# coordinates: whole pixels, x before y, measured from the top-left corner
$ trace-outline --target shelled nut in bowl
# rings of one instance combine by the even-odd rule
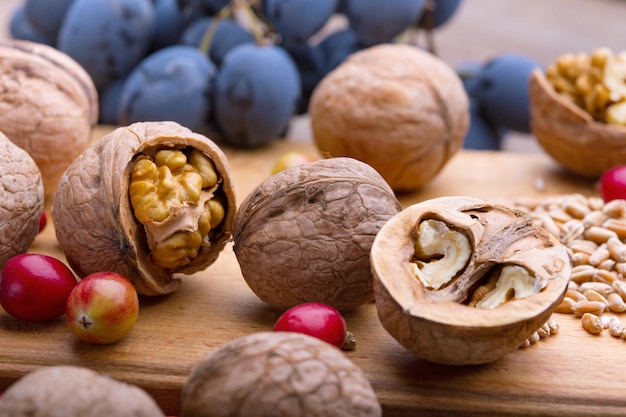
[[[538,69],[532,73],[529,83],[531,125],[532,131],[541,147],[558,163],[569,172],[586,178],[597,179],[606,170],[626,161],[626,69],[626,55],[615,56],[605,48],[600,48],[590,55],[580,54],[563,54],[544,72]]]

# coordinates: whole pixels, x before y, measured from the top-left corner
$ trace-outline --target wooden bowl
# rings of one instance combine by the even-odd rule
[[[626,127],[597,122],[585,111],[557,93],[541,70],[537,69],[531,75],[529,82],[531,129],[541,147],[555,160],[568,171],[583,177],[595,179],[600,177],[603,172],[616,165],[626,164]]]

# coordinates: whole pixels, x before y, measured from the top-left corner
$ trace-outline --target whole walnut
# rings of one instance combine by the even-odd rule
[[[22,40],[9,39],[0,41],[0,127],[9,139],[29,153],[36,163],[42,174],[45,196],[51,197],[62,174],[72,161],[87,145],[91,138],[92,130],[98,119],[98,105],[97,92],[91,79],[81,66],[67,55],[52,47],[43,44]]]
[[[182,390],[182,417],[326,417],[379,417],[383,414],[378,399],[365,374],[339,349],[321,340],[304,334],[291,332],[257,332],[232,340],[204,357],[192,372]]]
[[[313,92],[309,107],[310,119],[315,143],[321,152],[333,157],[346,156],[366,162],[379,172],[395,191],[411,191],[421,188],[436,175],[460,148],[469,126],[469,100],[459,76],[442,60],[416,47],[404,44],[382,44],[354,53],[321,81]]]
[[[161,417],[165,416],[152,397],[139,387],[116,380],[106,375],[98,373],[90,369],[76,366],[61,365],[40,368],[27,374],[11,385],[0,398],[0,415],[15,417],[66,417],[70,416],[91,417]]]
[[[236,209],[235,194],[229,166],[225,155],[213,141],[174,122],[139,122],[126,126],[117,128],[87,148],[68,168],[59,182],[54,198],[52,213],[57,239],[69,264],[80,278],[97,271],[114,271],[128,278],[141,295],[159,295],[175,291],[181,283],[180,274],[190,274],[205,269],[215,261],[231,236]]]
[[[369,259],[370,248],[375,236],[386,221],[400,210],[400,205],[393,192],[381,176],[368,165],[351,158],[331,158],[316,161],[289,168],[269,177],[258,185],[244,200],[237,211],[233,235],[235,253],[244,279],[257,296],[270,305],[279,308],[288,308],[301,303],[314,301],[329,304],[340,310],[349,310],[374,299]]]
[[[41,174],[36,164],[29,154],[9,140],[4,134],[0,133],[0,165],[2,172],[0,179],[0,226],[2,230],[0,234],[0,270],[11,257],[27,251],[37,235],[40,218],[44,209],[44,192]]]

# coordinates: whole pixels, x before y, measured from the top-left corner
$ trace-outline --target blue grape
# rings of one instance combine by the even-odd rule
[[[152,0],[154,4],[155,17],[154,32],[152,39],[152,50],[156,50],[174,45],[178,42],[184,27],[184,20],[183,11],[177,0]]]
[[[530,115],[529,82],[530,75],[535,68],[541,68],[540,64],[530,57],[514,53],[505,53],[495,57],[485,64],[477,77],[477,85],[473,94],[480,102],[486,116],[491,122],[507,129],[523,133],[530,133]]]
[[[225,142],[236,147],[258,147],[269,143],[284,133],[291,118],[295,113],[300,95],[301,84],[298,70],[292,59],[284,49],[274,45],[261,46],[247,43],[235,47],[227,54],[217,75],[214,89],[215,123],[223,134]]]
[[[362,43],[368,46],[392,41],[397,36],[407,29],[420,18],[426,0],[346,0],[345,5],[345,14],[349,22],[350,26],[355,32]]]
[[[120,124],[128,124],[140,121],[159,121],[168,120],[175,121],[193,130],[200,130],[207,122],[210,112],[210,95],[217,68],[202,51],[192,47],[183,45],[174,45],[155,52],[147,57],[131,72],[123,86],[120,94],[118,118]]]
[[[324,56],[325,67],[322,73],[326,74],[332,71],[350,55],[365,48],[354,31],[348,28],[331,33],[320,42],[319,47]]]
[[[100,90],[98,95],[99,105],[99,124],[108,124],[115,125],[120,124],[118,116],[119,114],[121,92],[126,80],[126,77],[111,81],[107,86]]]
[[[294,61],[300,74],[301,82],[301,97],[297,111],[298,114],[306,113],[308,109],[308,105],[312,92],[319,83],[325,74],[326,65],[324,53],[318,45],[304,44],[285,48]]]
[[[127,75],[145,55],[151,43],[154,31],[155,17],[154,6],[150,0],[74,0],[68,11],[59,32],[57,47],[83,66],[92,78],[96,88],[100,89],[113,80]]]
[[[430,12],[425,10],[418,22],[418,27],[426,29],[435,29],[440,27],[447,23],[456,13],[461,3],[461,0],[433,0],[434,9]]]
[[[306,44],[311,37],[321,29],[335,12],[337,5],[337,0],[265,0],[263,3],[263,12],[265,16],[272,24],[275,30],[281,37],[281,45],[288,47],[295,45],[299,45]]]
[[[502,141],[505,135],[505,130],[492,124],[485,117],[482,109],[477,99],[470,97],[470,124],[463,143],[464,149],[485,150],[500,150],[502,146]]]
[[[24,6],[18,6],[12,13],[9,24],[9,31],[12,38],[17,39],[30,41],[45,44],[51,46],[55,46],[56,39],[48,34],[42,32],[38,29],[28,20],[24,12]]]
[[[67,11],[74,0],[26,0],[24,3],[24,12],[29,22],[39,31],[56,40],[57,35]]]
[[[208,49],[209,56],[214,63],[219,66],[222,62],[225,55],[235,46],[244,43],[254,43],[255,39],[253,35],[231,19],[218,19],[210,17],[205,17],[197,20],[188,26],[183,33],[181,37],[180,43],[191,46],[200,47],[204,37],[211,24],[217,25]]]
[[[200,2],[206,11],[209,15],[212,15],[218,12],[222,9],[230,4],[231,0],[200,0]]]

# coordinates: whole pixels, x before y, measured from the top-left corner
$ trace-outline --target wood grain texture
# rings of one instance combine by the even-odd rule
[[[622,415],[626,409],[626,377],[619,365],[625,348],[624,341],[612,338],[607,334],[595,337],[585,333],[576,318],[555,314],[561,332],[527,348],[518,350],[491,364],[480,366],[456,367],[435,365],[414,357],[387,334],[378,321],[374,304],[370,303],[346,314],[347,325],[357,338],[357,350],[345,353],[367,373],[383,406],[385,416],[494,415]],[[62,318],[47,324],[22,323],[0,312],[0,391],[27,372],[46,365],[72,364],[85,366],[145,388],[169,414],[178,412],[180,390],[194,365],[206,354],[228,340],[254,332],[270,330],[281,312],[269,307],[257,298],[245,284],[230,244],[215,264],[204,271],[185,278],[182,287],[172,295],[142,299],[138,322],[129,336],[118,343],[107,346],[94,346],[76,340],[68,330]],[[403,206],[441,195],[466,195],[498,201],[524,196],[531,197],[577,192],[587,195],[595,194],[595,184],[564,174],[552,160],[542,155],[463,151],[454,157],[435,180],[420,192],[399,196]],[[317,156],[313,145],[278,142],[268,148],[251,151],[225,150],[232,168],[239,202],[260,181],[268,175],[276,159],[287,151],[298,150]],[[32,246],[31,251],[63,258],[50,223]],[[109,130],[100,127],[94,134],[98,137]],[[537,182],[544,184],[544,192],[537,189]]]

